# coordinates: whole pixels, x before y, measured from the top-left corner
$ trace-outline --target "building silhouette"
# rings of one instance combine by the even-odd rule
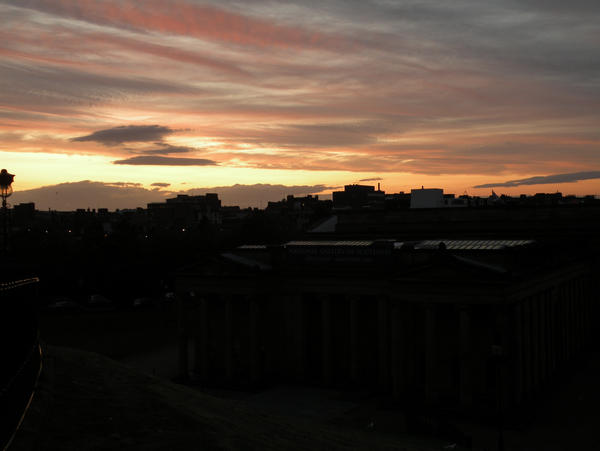
[[[385,192],[379,189],[375,190],[374,186],[354,184],[352,185],[347,185],[344,187],[344,191],[334,191],[332,194],[333,204],[334,208],[340,209],[349,208],[355,209],[366,208],[383,208],[385,203]]]
[[[205,195],[198,195],[194,196],[186,195],[178,195],[174,198],[168,199],[163,203],[148,203],[148,219],[151,223],[162,226],[187,226],[206,221],[213,224],[219,224],[221,221],[220,208],[221,210],[221,202],[216,193],[208,193]]]
[[[294,241],[278,246],[243,246],[178,273],[175,285],[180,298],[180,366],[183,377],[192,372],[202,383],[232,386],[254,386],[292,382],[329,387],[360,387],[383,393],[413,405],[432,406],[482,412],[492,412],[499,403],[504,409],[519,406],[536,396],[546,385],[590,340],[596,314],[594,302],[597,291],[593,276],[597,270],[594,259],[584,252],[570,252],[529,240],[426,240],[414,242],[387,240],[357,240],[349,241]],[[194,358],[188,359],[188,340],[194,341]]]

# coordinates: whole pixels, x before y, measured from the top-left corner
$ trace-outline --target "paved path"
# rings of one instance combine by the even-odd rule
[[[550,390],[546,397],[540,401],[530,425],[522,430],[509,430],[505,432],[505,451],[572,451],[600,449],[600,352],[589,353],[586,360],[577,365],[572,376]],[[471,426],[472,430],[474,449],[496,451],[497,435],[496,430],[479,428]]]
[[[565,451],[589,449],[600,449],[600,352],[589,354],[587,360],[577,366],[571,378],[551,390],[547,397],[540,401],[532,422],[523,430],[506,430],[505,435],[505,451]],[[334,399],[328,391],[309,389],[279,387],[256,394],[239,396],[238,404],[257,411],[288,417],[303,417],[318,421],[329,420],[354,407],[354,403]],[[152,375],[171,380],[178,375],[177,350],[176,345],[167,345],[151,351],[138,354],[121,359],[123,363]],[[468,433],[473,436],[473,449],[496,451],[497,432],[493,429],[470,425],[465,427]],[[190,355],[194,347],[190,346]]]
[[[119,360],[120,362],[151,375],[171,380],[178,376],[178,350],[177,345],[165,345],[151,351],[147,351],[128,356]]]
[[[283,418],[250,410],[233,401],[208,396],[190,388],[143,374],[100,355],[71,349],[47,347],[46,358],[51,364],[47,365],[30,412],[16,438],[10,451],[69,451],[123,449],[131,451],[198,450],[293,451],[318,450],[420,451],[438,449],[425,446],[408,438],[390,437],[362,430],[350,430],[307,420]]]

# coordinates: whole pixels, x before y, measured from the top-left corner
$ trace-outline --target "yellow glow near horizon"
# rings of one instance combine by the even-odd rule
[[[492,188],[474,189],[474,185],[491,182],[491,177],[478,175],[427,175],[403,173],[388,173],[380,174],[339,171],[317,171],[208,166],[204,167],[142,166],[114,165],[114,157],[101,156],[16,152],[0,152],[3,166],[16,175],[14,186],[16,192],[60,183],[87,180],[111,183],[120,182],[141,183],[143,187],[150,189],[153,182],[170,183],[169,190],[186,190],[194,188],[205,188],[238,184],[253,185],[257,183],[289,185],[323,185],[329,187],[321,193],[329,193],[348,184],[358,183],[377,186],[381,182],[381,188],[388,193],[403,191],[408,193],[411,189],[425,187],[443,188],[446,193],[486,196],[490,195]],[[600,180],[586,180],[572,183],[493,188],[496,193],[513,195],[560,191],[564,194],[582,195],[600,193]],[[522,178],[527,176],[508,175],[502,177],[499,181]],[[382,180],[360,181],[362,179],[377,178],[378,175]]]
[[[88,180],[104,182],[125,182],[140,183],[148,189],[155,182],[171,183],[170,189],[185,189],[244,184],[250,185],[258,183],[290,185],[316,185],[337,186],[353,182],[345,171],[322,171],[263,169],[242,167],[200,166],[142,166],[118,165],[111,163],[118,158],[95,155],[91,155],[15,152],[0,152],[1,164],[17,175],[14,186],[15,190],[20,191],[61,183]],[[356,173],[357,179],[368,174]]]

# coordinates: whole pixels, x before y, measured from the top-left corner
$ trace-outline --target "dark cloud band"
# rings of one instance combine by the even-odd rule
[[[128,142],[149,142],[162,140],[164,136],[171,134],[175,131],[167,126],[153,125],[130,125],[126,126],[120,126],[97,131],[87,135],[71,139],[71,141],[78,142],[84,142],[88,141],[101,143],[107,146],[113,146]]]
[[[187,153],[197,151],[201,149],[199,149],[187,146],[175,146],[165,143],[157,142],[153,144],[157,147],[150,149],[146,149],[138,151],[138,153],[149,155],[163,155],[175,153]]]
[[[359,182],[366,182],[377,181],[381,181],[384,179],[380,177],[373,177],[375,178],[370,178],[360,179]]]
[[[204,166],[217,165],[218,163],[212,160],[207,159],[189,158],[166,157],[162,156],[138,156],[114,161],[113,164],[124,165],[132,165],[177,166]]]
[[[555,184],[560,183],[571,183],[583,180],[596,179],[600,179],[600,171],[590,171],[586,172],[582,172],[550,175],[546,176],[539,176],[516,180],[512,180],[505,182],[484,184],[475,186],[472,188],[484,188],[507,187],[513,187],[525,185]]]

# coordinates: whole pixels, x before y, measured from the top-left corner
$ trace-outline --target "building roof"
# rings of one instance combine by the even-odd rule
[[[448,250],[498,250],[529,245],[536,242],[533,240],[425,240],[415,244],[413,249],[421,250],[438,249],[442,241]]]
[[[337,225],[338,219],[337,215],[332,215],[326,219],[310,230],[310,233],[334,233]]]
[[[288,247],[313,247],[317,246],[322,247],[364,247],[373,245],[374,241],[370,240],[353,240],[351,241],[290,241],[283,246]]]
[[[260,261],[250,258],[245,257],[231,253],[222,253],[221,256],[227,260],[243,266],[255,269],[258,269],[262,271],[270,271],[273,267]]]
[[[241,250],[263,250],[267,249],[267,245],[261,244],[248,244],[246,245],[241,245],[236,248],[236,249]]]

